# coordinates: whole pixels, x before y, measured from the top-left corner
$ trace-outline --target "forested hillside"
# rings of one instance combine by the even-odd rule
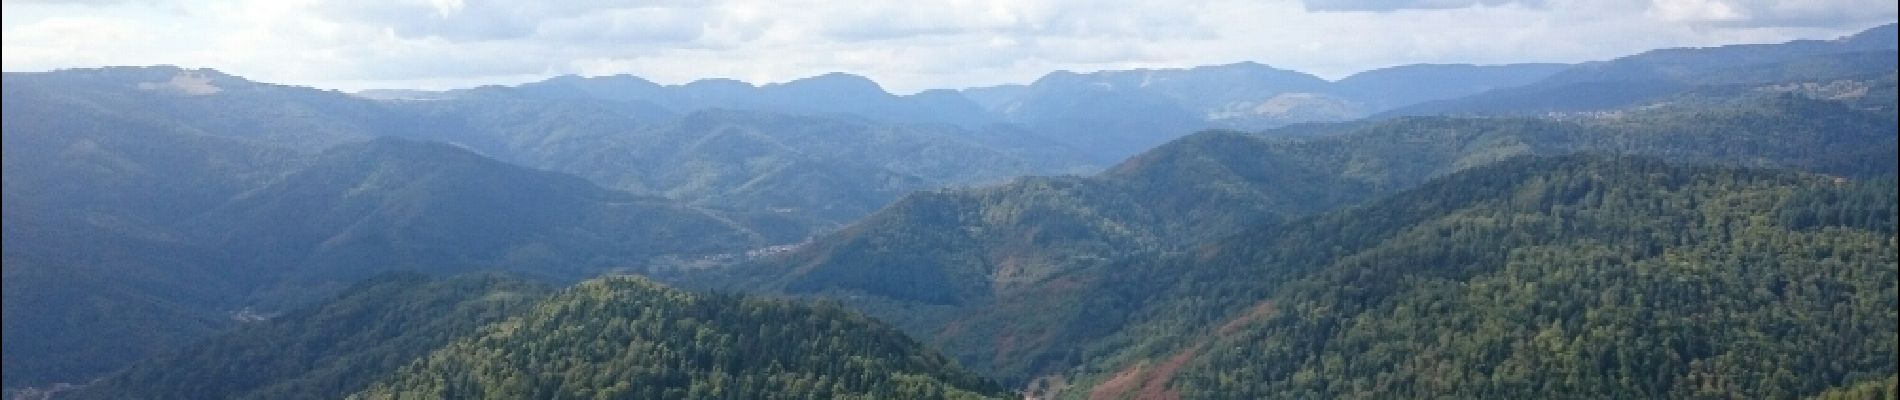
[[[684,262],[802,238],[803,234],[751,229],[786,225],[784,217],[772,212],[742,213],[718,211],[604,189],[578,178],[501,163],[449,145],[391,138],[335,146],[315,154],[259,144],[247,138],[221,136],[166,120],[54,102],[16,101],[10,96],[5,110],[5,295],[7,384],[101,375],[167,348],[174,348],[231,325],[233,312],[249,306],[272,312],[327,296],[355,281],[389,269],[453,272],[512,268],[550,279],[578,280],[603,271]]]
[[[985,183],[1022,175],[1089,171],[1100,165],[1077,152],[1021,129],[1001,125],[969,128],[946,125],[903,125],[854,116],[793,116],[754,111],[716,109],[695,111],[674,117],[627,115],[632,107],[586,100],[546,100],[497,94],[442,101],[395,102],[390,105],[440,122],[435,139],[466,145],[504,161],[577,175],[607,187],[674,199],[696,205],[738,210],[774,211],[797,217],[781,229],[806,234],[827,231],[878,209],[906,192],[955,184]]]
[[[1802,397],[1893,375],[1895,363],[1895,284],[1900,265],[1895,256],[1896,187],[1893,178],[1848,180],[1781,171],[1677,166],[1646,158],[1569,157],[1550,159],[1519,159],[1462,172],[1364,206],[1312,217],[1202,245],[1190,253],[1131,264],[1107,286],[1144,300],[1130,314],[1130,327],[1095,345],[1069,398],[1111,398],[1163,394],[1188,398],[1425,397]]]
[[[753,214],[772,219],[772,213],[729,213],[601,188],[577,177],[507,165],[446,144],[385,138],[366,143],[339,146],[309,159],[300,169],[238,196],[190,221],[183,228],[216,248],[225,249],[252,264],[278,266],[270,278],[293,285],[352,281],[391,269],[450,273],[518,265],[535,266],[523,272],[559,280],[577,281],[606,270],[656,264],[655,258],[704,256],[795,239],[791,237],[771,237],[751,229]]]
[[[251,322],[200,343],[141,362],[74,393],[62,394],[61,399],[335,399],[362,389],[377,379],[445,344],[530,308],[554,290],[549,285],[501,275],[469,275],[435,279],[419,274],[392,274],[369,279],[326,301],[259,322]]]
[[[414,273],[378,276],[322,303],[240,327],[196,345],[146,360],[79,390],[58,394],[61,399],[352,398],[545,398],[568,397],[643,398],[919,398],[966,399],[1007,397],[1008,392],[892,329],[834,304],[811,305],[722,294],[693,293],[666,287],[643,278],[615,277],[594,279],[558,293],[545,284],[502,275],[483,274],[436,278]]]
[[[961,370],[953,363],[892,328],[831,304],[814,306],[720,294],[699,294],[666,287],[642,278],[610,277],[587,281],[558,294],[525,313],[434,352],[350,398],[634,398],[657,399],[692,398],[807,399],[846,398],[966,399],[1006,397],[1009,393],[985,379]]]
[[[1133,158],[1098,176],[1086,178],[1032,178],[993,188],[918,193],[846,229],[780,257],[734,268],[712,285],[838,299],[865,309],[943,347],[972,367],[1013,382],[1081,358],[1079,347],[1114,325],[1089,316],[1089,309],[1118,301],[1077,289],[1121,272],[1117,261],[1150,253],[1191,251],[1193,245],[1287,218],[1313,214],[1416,186],[1430,179],[1522,155],[1557,155],[1584,152],[1654,155],[1681,163],[1793,168],[1849,177],[1877,177],[1895,173],[1897,148],[1891,90],[1892,79],[1858,81],[1867,95],[1828,101],[1795,93],[1754,91],[1608,115],[1569,119],[1418,117],[1342,125],[1309,139],[1287,139],[1231,132],[1206,132],[1186,137]]]
[[[1595,112],[1643,105],[1684,93],[1724,86],[1751,87],[1774,83],[1806,81],[1857,80],[1889,73],[1895,68],[1900,41],[1895,35],[1900,25],[1887,24],[1833,40],[1801,40],[1777,44],[1752,44],[1697,48],[1660,49],[1610,60],[1579,64],[1532,83],[1519,86],[1498,88],[1470,96],[1418,103],[1382,113],[1383,117],[1433,115],[1537,115],[1551,113]]]

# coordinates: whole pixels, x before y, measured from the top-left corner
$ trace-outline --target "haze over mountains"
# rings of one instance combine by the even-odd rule
[[[1895,171],[1900,168],[1894,24],[1840,39],[1656,51],[1588,64],[1410,65],[1368,71],[1333,81],[1251,62],[1181,69],[1051,73],[1029,84],[892,94],[866,78],[836,73],[768,86],[723,79],[664,86],[634,76],[558,77],[539,82],[438,92],[370,91],[354,94],[260,83],[202,68],[114,67],[4,74],[5,386],[10,389],[102,381],[61,395],[88,398],[476,397],[743,398],[993,398],[1024,391],[1041,398],[1396,397],[1801,397],[1891,392],[1896,369]],[[700,294],[666,285],[739,293]]]
[[[654,115],[712,109],[750,110],[799,115],[847,114],[892,122],[918,124],[948,124],[976,131],[998,124],[1010,124],[1029,131],[1004,134],[1014,140],[1039,136],[1076,150],[1092,162],[1113,162],[1172,138],[1168,132],[1188,132],[1208,128],[1261,129],[1302,122],[1326,122],[1350,120],[1405,105],[1447,99],[1536,82],[1568,67],[1562,64],[1466,65],[1407,65],[1368,71],[1332,83],[1311,75],[1250,62],[1182,69],[1104,71],[1082,74],[1057,70],[1029,84],[947,90],[929,90],[906,96],[892,95],[864,77],[837,72],[783,83],[758,86],[730,79],[709,79],[667,87],[630,75],[592,77],[564,76],[512,87],[495,86],[442,92],[406,91],[364,91],[360,96],[389,100],[445,100],[497,96],[606,101]]]

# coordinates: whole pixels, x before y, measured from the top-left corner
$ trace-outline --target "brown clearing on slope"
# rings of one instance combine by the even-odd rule
[[[1187,363],[1195,358],[1216,339],[1229,337],[1248,324],[1271,315],[1275,309],[1269,301],[1262,301],[1241,314],[1223,323],[1216,331],[1216,336],[1199,338],[1193,345],[1169,357],[1150,372],[1146,370],[1149,363],[1145,360],[1122,370],[1090,391],[1089,400],[1106,400],[1127,398],[1132,394],[1136,400],[1179,400],[1180,392],[1169,386],[1173,378]]]

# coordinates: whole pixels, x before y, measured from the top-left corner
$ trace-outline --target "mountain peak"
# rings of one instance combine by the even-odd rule
[[[600,79],[607,79],[627,81],[652,82],[651,81],[642,77],[635,75],[624,73],[618,74],[596,77]]]
[[[159,65],[139,66],[109,66],[90,68],[76,68],[56,70],[51,73],[70,73],[116,75],[161,75],[194,74],[220,78],[237,78],[212,68],[192,68],[166,64]]]
[[[157,90],[164,89],[175,90],[181,93],[197,95],[217,93],[224,86],[248,85],[253,82],[210,68],[188,68],[171,65],[154,65],[150,66],[114,66],[90,68],[74,68],[35,73],[7,73],[11,75],[18,74],[39,76],[58,81],[79,82],[101,83],[122,88],[126,85],[143,90]]]
[[[872,80],[866,77],[859,75],[843,72],[830,72],[793,81],[853,81],[866,82],[876,84]]]
[[[1027,86],[1033,87],[1052,84],[1065,83],[1072,83],[1081,81],[1085,79],[1087,75],[1069,70],[1055,70],[1040,77]]]
[[[847,91],[857,93],[873,92],[886,93],[881,86],[871,79],[858,75],[840,72],[832,72],[795,80],[779,84],[767,85],[769,87],[798,88],[820,88],[831,91]]]
[[[550,77],[541,81],[541,83],[559,83],[582,82],[589,80],[590,78],[575,74],[563,74]]]
[[[1230,70],[1255,71],[1296,72],[1294,71],[1275,67],[1254,61],[1249,60],[1225,64],[1211,65],[1189,68],[1189,70]]]
[[[614,75],[608,75],[589,77],[581,77],[573,75],[565,75],[562,77],[573,77],[578,80],[599,83],[607,83],[619,85],[637,84],[643,86],[659,86],[649,80],[635,75],[627,74],[616,74]]]
[[[1837,40],[1857,47],[1880,48],[1891,48],[1900,47],[1900,24],[1888,23],[1883,25],[1872,27],[1855,34],[1843,37]]]
[[[681,87],[692,88],[725,89],[732,89],[737,88],[750,89],[756,87],[747,82],[729,78],[703,78],[681,85]]]
[[[545,85],[554,85],[576,87],[603,87],[623,90],[634,89],[658,89],[660,85],[644,78],[629,74],[604,75],[591,77],[572,74],[567,74],[552,77],[536,83],[522,86]]]

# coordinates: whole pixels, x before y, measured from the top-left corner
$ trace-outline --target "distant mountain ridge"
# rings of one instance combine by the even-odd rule
[[[730,213],[608,190],[575,177],[496,162],[451,145],[386,137],[309,154],[175,120],[119,111],[8,84],[5,117],[5,291],[7,384],[93,376],[231,324],[231,311],[250,305],[267,311],[307,301],[382,270],[405,269],[445,272],[525,267],[532,275],[573,281],[617,268],[648,268],[795,240],[803,235],[755,231],[789,224],[773,213]]]
[[[1629,106],[1712,85],[1757,85],[1787,81],[1810,81],[1834,79],[1858,79],[1885,73],[1895,68],[1896,50],[1900,48],[1900,24],[1886,24],[1834,40],[1799,40],[1776,44],[1752,44],[1697,48],[1660,49],[1604,61],[1582,63],[1526,85],[1497,89],[1467,97],[1420,103],[1382,113],[1383,117],[1453,114],[1517,115],[1605,110]]]
[[[652,85],[633,77],[606,78],[579,83],[556,79],[536,87],[473,89],[470,94],[423,100],[376,101],[330,91],[258,83],[212,71],[162,67],[116,67],[5,74],[11,98],[36,98],[168,126],[263,147],[313,154],[337,145],[383,137],[398,137],[451,143],[511,163],[575,174],[614,189],[665,197],[707,207],[790,210],[785,230],[799,236],[829,229],[874,210],[908,190],[994,181],[1020,175],[1092,171],[1100,164],[1063,145],[1011,126],[992,124],[967,129],[950,124],[893,122],[846,112],[806,113],[810,108],[843,103],[802,99],[834,96],[839,92],[884,94],[870,81],[838,74],[766,87],[782,103],[806,108],[771,111],[711,108],[681,112],[645,102],[606,95]],[[751,88],[743,83],[707,81],[694,86],[693,96],[719,99],[720,88]],[[962,100],[952,92],[933,92],[913,96],[926,104]],[[173,79],[219,89],[192,94],[176,90]],[[725,97],[752,100],[744,93]]]
[[[1492,66],[1458,65],[1412,65],[1368,71],[1333,83],[1302,73],[1249,62],[1184,69],[1147,69],[1080,74],[1063,71],[1053,72],[1028,85],[965,89],[964,94],[984,99],[983,104],[1002,118],[1104,158],[1120,159],[1192,131],[1210,128],[1261,129],[1303,122],[1329,122],[1351,120],[1393,107],[1425,101],[1465,96],[1492,88],[1516,86],[1540,79],[1562,67],[1555,64],[1527,64]]]
[[[335,145],[384,136],[400,136],[405,130],[399,116],[372,102],[331,91],[256,82],[208,69],[188,69],[166,66],[146,67],[113,67],[63,70],[41,73],[4,72],[4,83],[11,97],[31,96],[96,111],[109,112],[120,118],[163,123],[209,136],[246,141],[265,146],[313,152]],[[62,115],[53,112],[39,117],[50,118]],[[186,84],[189,90],[179,88],[178,84]]]
[[[1404,65],[1365,71],[1331,82],[1311,75],[1250,62],[1184,68],[1116,70],[1082,73],[1054,71],[1028,84],[927,91],[905,96],[893,95],[863,76],[835,72],[776,84],[757,85],[730,79],[705,79],[679,85],[662,85],[631,75],[591,77],[565,76],[509,87],[495,86],[444,92],[406,94],[419,99],[439,99],[502,93],[543,98],[611,100],[633,107],[684,113],[708,109],[739,109],[803,115],[849,114],[889,122],[954,125],[973,130],[996,124],[1009,124],[1082,152],[1098,163],[1111,163],[1187,133],[1210,128],[1257,130],[1299,123],[1344,121],[1375,115],[1432,115],[1517,107],[1544,91],[1565,90],[1599,110],[1681,91],[1681,85],[1713,84],[1697,64],[1728,68],[1855,52],[1892,50],[1893,24],[1834,40],[1801,40],[1777,44],[1746,45],[1701,49],[1663,49],[1614,60],[1573,65],[1541,63],[1493,65],[1445,64]],[[1878,70],[1880,66],[1858,61],[1818,67],[1811,64],[1779,80],[1822,78],[1813,68],[1834,68],[1833,76],[1848,76],[1848,71]],[[1765,83],[1762,77],[1749,78],[1730,73],[1731,83]],[[1530,107],[1564,99],[1535,99]]]
[[[730,79],[704,79],[678,85],[662,85],[631,75],[588,77],[568,75],[515,86],[496,86],[437,92],[405,91],[365,91],[361,96],[396,101],[437,101],[490,96],[509,96],[548,99],[612,101],[623,107],[681,113],[712,109],[750,110],[799,115],[849,114],[876,120],[914,124],[950,124],[974,131],[1000,124],[1012,124],[1088,154],[1097,162],[1111,162],[1190,131],[1213,127],[1255,129],[1299,122],[1343,121],[1398,106],[1462,96],[1494,88],[1515,86],[1543,78],[1563,66],[1554,63],[1487,66],[1445,64],[1404,66],[1368,71],[1333,83],[1302,73],[1249,62],[1182,69],[1148,69],[1086,73],[1055,71],[1029,84],[955,90],[928,90],[910,95],[893,95],[863,76],[835,72],[776,84],[757,85]]]
[[[952,92],[930,91],[904,96],[890,94],[876,83],[863,76],[834,72],[787,82],[755,86],[749,83],[730,79],[703,79],[680,85],[662,85],[631,75],[588,77],[566,75],[511,87],[493,86],[444,92],[437,95],[449,98],[507,93],[544,98],[588,98],[655,106],[676,113],[686,113],[709,109],[731,109],[807,115],[850,114],[900,123],[949,124],[967,128],[978,128],[996,121],[979,107],[960,96],[944,96]]]
[[[442,140],[469,145],[477,150],[510,162],[578,175],[605,186],[716,208],[761,211],[777,210],[802,221],[788,230],[824,231],[861,216],[912,190],[994,181],[1017,175],[1091,170],[1091,162],[1066,147],[1007,126],[995,125],[973,130],[947,125],[917,125],[890,123],[847,115],[818,116],[721,109],[700,110],[681,115],[649,116],[620,114],[624,109],[587,100],[534,100],[504,97],[474,97],[455,100],[392,104],[446,127]]]
[[[684,268],[739,256],[749,249],[797,242],[876,209],[907,191],[947,184],[989,181],[1016,175],[1078,168],[1080,159],[1058,145],[999,126],[971,132],[951,125],[912,125],[871,121],[848,115],[796,116],[754,111],[706,110],[684,115],[589,98],[542,100],[509,96],[385,103],[322,90],[257,83],[211,71],[160,66],[5,74],[7,386],[96,375],[230,325],[232,310],[253,306],[267,311],[303,303],[382,270],[403,269],[444,273],[503,268],[555,280],[576,280],[604,272]],[[517,163],[582,173],[595,182],[500,162],[477,152]],[[596,186],[596,182],[623,184],[626,192]]]

